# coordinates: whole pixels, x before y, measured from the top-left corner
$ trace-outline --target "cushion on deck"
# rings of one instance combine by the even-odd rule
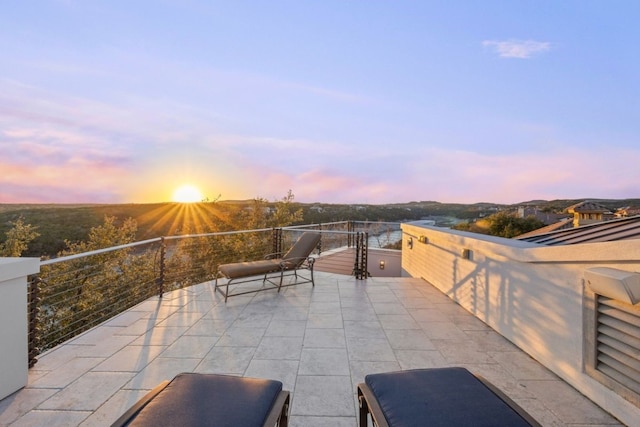
[[[270,260],[264,260],[245,262],[225,264],[219,266],[219,271],[226,277],[230,279],[264,274],[281,270],[280,269],[280,264],[279,260],[268,259]]]
[[[281,256],[283,260],[293,259],[294,261],[288,265],[289,268],[293,268],[300,265],[311,253],[317,246],[321,239],[320,233],[304,232],[298,239],[285,255]]]
[[[364,380],[374,394],[390,426],[396,427],[415,426],[489,426],[503,425],[507,426],[530,426],[524,419],[469,371],[463,368],[442,368],[440,369],[423,369],[367,375]]]
[[[229,376],[225,375],[184,373],[178,375],[152,400],[141,410],[129,425],[134,426],[232,426],[263,426],[269,412],[282,388],[280,381]]]

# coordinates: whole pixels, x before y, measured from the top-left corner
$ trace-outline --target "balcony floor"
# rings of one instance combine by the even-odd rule
[[[317,273],[315,289],[308,284],[285,288],[281,294],[271,291],[230,298],[226,305],[211,282],[172,292],[145,302],[102,325],[44,354],[30,371],[28,386],[0,402],[0,426],[107,426],[158,383],[181,372],[218,373],[279,379],[292,394],[290,426],[357,426],[356,385],[369,373],[429,367],[463,366],[494,383],[545,426],[579,425],[602,426],[620,425],[615,419],[423,280],[408,278],[376,278],[360,281],[348,276]]]

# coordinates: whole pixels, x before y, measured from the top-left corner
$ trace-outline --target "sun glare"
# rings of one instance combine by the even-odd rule
[[[190,203],[199,202],[203,200],[203,196],[200,190],[192,185],[183,185],[176,189],[173,194],[172,199],[174,202],[185,203]]]

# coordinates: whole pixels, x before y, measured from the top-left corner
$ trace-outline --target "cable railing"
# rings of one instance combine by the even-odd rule
[[[402,236],[401,223],[397,222],[387,222],[357,221],[352,222],[353,228],[351,231],[356,232],[366,232],[368,235],[368,248],[400,249],[402,240]]]
[[[321,257],[323,253],[339,251],[349,247],[353,274],[361,280],[367,277],[367,252],[369,245],[378,241],[371,239],[371,233],[377,235],[394,232],[392,223],[356,223],[347,221],[321,224],[162,237],[41,261],[39,274],[29,278],[29,365],[33,367],[39,354],[74,337],[154,296],[162,297],[164,293],[215,279],[219,265],[231,262],[260,259],[266,254],[284,251],[305,231],[321,232],[321,240],[313,256]]]

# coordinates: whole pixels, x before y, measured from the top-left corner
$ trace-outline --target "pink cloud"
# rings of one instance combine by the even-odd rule
[[[626,182],[640,182],[640,171],[634,166],[640,159],[640,154],[637,150],[612,149],[604,148],[600,150],[580,151],[565,149],[550,150],[542,153],[524,153],[497,155],[489,155],[475,152],[449,151],[442,149],[425,150],[423,157],[427,163],[428,172],[420,174],[420,170],[425,170],[425,163],[417,159],[412,166],[412,174],[415,178],[411,187],[416,194],[416,189],[422,186],[425,199],[473,202],[482,201],[491,201],[507,203],[516,203],[523,200],[541,198],[545,199],[564,198],[597,197],[596,193],[605,194],[614,188],[620,188],[620,179],[611,171],[627,171]],[[628,192],[626,197],[634,197],[632,192]]]
[[[121,201],[121,194],[103,189],[92,189],[70,188],[64,185],[39,185],[35,186],[27,185],[15,184],[8,186],[1,182],[2,189],[0,192],[0,203],[117,203]]]

